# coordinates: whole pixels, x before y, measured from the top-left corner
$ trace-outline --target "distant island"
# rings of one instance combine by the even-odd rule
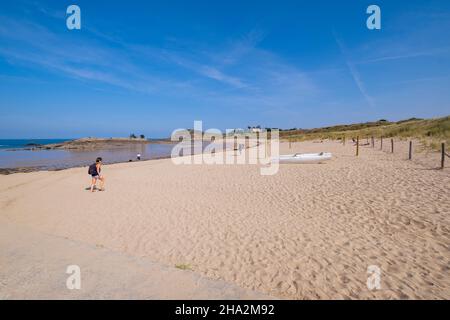
[[[130,144],[145,144],[154,143],[154,140],[152,141],[145,138],[132,137],[126,138],[100,138],[88,137],[64,142],[55,144],[47,144],[43,145],[35,144],[30,144],[24,149],[35,150],[55,150],[59,149],[68,150],[93,150],[109,148],[120,148]]]

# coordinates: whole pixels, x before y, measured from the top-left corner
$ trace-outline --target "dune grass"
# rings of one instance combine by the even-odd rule
[[[182,270],[192,270],[192,267],[190,265],[186,264],[177,264],[176,263],[175,268]]]
[[[418,119],[414,118],[395,122],[391,122],[384,120],[379,121],[347,125],[342,125],[313,129],[297,130],[281,131],[280,136],[281,140],[300,141],[322,139],[340,140],[344,138],[349,139],[359,136],[360,138],[381,137],[389,138],[393,137],[403,139],[411,138],[420,140],[425,145],[434,149],[440,148],[440,143],[443,142],[450,146],[450,116],[433,119]]]

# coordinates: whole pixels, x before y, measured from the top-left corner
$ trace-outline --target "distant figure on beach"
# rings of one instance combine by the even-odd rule
[[[243,144],[239,144],[239,154],[242,154],[242,150],[244,149],[244,145]]]
[[[95,160],[97,161],[89,167],[88,173],[91,175],[92,179],[90,188],[91,192],[94,192],[94,188],[96,187],[97,180],[100,180],[100,187],[99,191],[104,191],[104,180],[105,182],[104,176],[100,175],[101,171],[102,159],[103,158],[99,157]]]
[[[139,154],[141,153],[137,154],[137,160],[141,160],[141,154]]]

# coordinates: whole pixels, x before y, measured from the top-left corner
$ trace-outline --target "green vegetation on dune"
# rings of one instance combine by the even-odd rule
[[[182,270],[192,270],[192,267],[188,264],[177,264],[176,263],[175,268]]]
[[[313,129],[281,131],[279,136],[284,140],[299,141],[321,139],[331,139],[335,140],[344,138],[349,139],[358,137],[363,138],[368,138],[373,137],[378,138],[382,136],[387,138],[391,137],[404,138],[413,138],[422,140],[425,144],[435,148],[441,142],[450,143],[450,116],[434,119],[421,119],[413,118],[396,122],[390,122],[385,120],[381,120],[376,122],[371,122],[347,125],[340,125]]]

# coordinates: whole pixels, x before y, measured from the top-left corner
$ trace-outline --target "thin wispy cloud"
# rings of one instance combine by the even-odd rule
[[[374,99],[368,94],[366,87],[363,81],[359,72],[355,66],[355,65],[350,59],[345,46],[341,40],[337,37],[335,33],[334,32],[334,37],[337,44],[344,59],[350,73],[358,89],[368,104],[369,106],[374,107],[375,105]]]
[[[260,107],[269,106],[282,108],[300,103],[308,96],[315,93],[317,89],[307,75],[296,68],[285,63],[279,57],[256,47],[264,37],[263,32],[252,30],[240,38],[218,48],[210,47],[200,44],[192,47],[190,51],[183,49],[154,47],[140,44],[127,43],[103,33],[93,32],[93,26],[88,31],[91,37],[83,40],[56,33],[41,25],[25,21],[16,21],[6,18],[0,21],[0,39],[9,42],[10,46],[0,49],[0,55],[12,62],[30,66],[32,68],[40,67],[73,78],[117,87],[145,94],[173,95],[173,89],[177,88],[179,94],[184,94],[206,101],[214,105],[227,103],[231,106]],[[237,68],[239,74],[228,73],[226,69]],[[252,63],[242,59],[249,57],[256,62]],[[114,42],[115,46],[110,46],[107,42]],[[13,33],[8,32],[12,29],[17,31]]]
[[[217,53],[211,57],[220,64],[227,65],[231,65],[237,62],[245,56],[249,54],[264,40],[265,34],[262,30],[254,29],[249,32],[243,35],[241,38],[231,42],[228,49],[223,54]]]
[[[12,63],[26,64],[32,68],[41,67],[70,77],[113,85],[125,89],[143,93],[152,93],[158,90],[167,90],[167,79],[163,79],[141,71],[140,67],[128,58],[126,54],[119,49],[114,49],[99,45],[94,41],[81,41],[59,35],[40,25],[27,22],[20,23],[4,17],[0,23],[0,39],[8,42],[9,46],[0,49],[0,54]],[[176,86],[176,80],[170,84]]]
[[[205,76],[212,79],[229,84],[238,88],[242,88],[246,85],[239,79],[235,77],[229,76],[223,73],[219,70],[213,67],[209,66],[201,66],[199,70],[200,73]]]
[[[372,63],[388,61],[397,60],[408,59],[422,57],[431,57],[438,56],[444,54],[448,54],[450,51],[450,47],[445,47],[447,48],[440,48],[432,49],[425,51],[416,52],[412,52],[409,49],[409,53],[399,54],[395,55],[383,56],[366,60],[355,62],[355,64],[368,64]]]
[[[155,48],[147,49],[144,48],[144,52],[150,52],[150,57],[157,57],[162,58],[169,62],[169,63],[173,63],[183,68],[193,72],[197,74],[213,80],[219,81],[237,88],[242,88],[247,85],[240,79],[236,77],[228,75],[223,72],[216,67],[207,64],[203,64],[191,59],[186,57],[178,52],[171,51],[167,50],[160,50]]]
[[[428,77],[418,78],[407,80],[391,82],[387,82],[386,85],[388,86],[397,85],[401,85],[414,83],[427,82],[439,82],[444,80],[448,80],[450,79],[450,75],[443,75],[445,76]]]

